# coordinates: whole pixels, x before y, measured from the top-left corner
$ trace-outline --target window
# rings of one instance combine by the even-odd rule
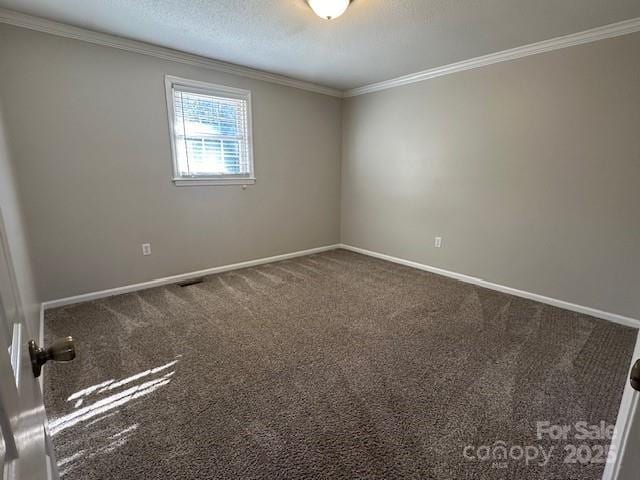
[[[245,185],[255,183],[253,164],[251,124],[251,95],[249,91],[168,76],[165,79],[174,170],[174,183],[179,186],[192,185]]]

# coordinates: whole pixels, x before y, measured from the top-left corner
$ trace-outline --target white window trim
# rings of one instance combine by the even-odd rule
[[[251,98],[251,91],[231,87],[166,75],[165,80],[165,86],[173,169],[173,183],[177,186],[205,186],[228,185],[254,185],[256,181],[254,170],[252,124],[253,120]],[[250,174],[244,175],[220,175],[187,177],[179,175],[176,150],[175,131],[174,86],[183,87],[193,92],[245,100],[247,104],[247,151]]]

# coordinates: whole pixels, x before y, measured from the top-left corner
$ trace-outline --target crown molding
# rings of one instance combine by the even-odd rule
[[[206,57],[187,53],[109,34],[101,33],[21,13],[6,9],[0,8],[0,23],[7,24],[67,38],[75,39],[94,44],[142,54],[162,59],[205,68],[216,71],[268,82],[313,92],[336,97],[342,97],[342,92],[339,90],[263,71],[216,60]]]
[[[221,72],[309,91],[339,98],[356,96],[419,82],[433,78],[538,54],[633,33],[640,31],[640,17],[635,18],[600,27],[494,53],[370,84],[344,91],[288,77],[217,60],[126,38],[85,29],[6,9],[0,8],[0,23],[16,26],[55,35],[151,56],[162,59],[200,67]]]
[[[640,31],[640,17],[560,37],[502,51],[430,69],[348,90],[344,92],[343,97],[351,97],[419,82],[438,77],[520,58],[605,39],[624,35]]]

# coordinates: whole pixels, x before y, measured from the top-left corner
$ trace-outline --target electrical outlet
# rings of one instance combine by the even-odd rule
[[[151,255],[151,244],[149,243],[146,243],[142,244],[142,251],[144,256],[148,256]]]
[[[435,237],[435,244],[434,242],[435,248],[441,248],[442,246],[442,237]]]

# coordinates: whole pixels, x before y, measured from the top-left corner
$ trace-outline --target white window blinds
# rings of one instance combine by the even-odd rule
[[[250,116],[250,92],[188,81],[181,79],[170,83],[170,94],[167,99],[171,102],[170,122],[172,126],[172,137],[174,156],[175,180],[221,180],[221,183],[251,183],[244,180],[253,180],[253,165],[251,147]]]

